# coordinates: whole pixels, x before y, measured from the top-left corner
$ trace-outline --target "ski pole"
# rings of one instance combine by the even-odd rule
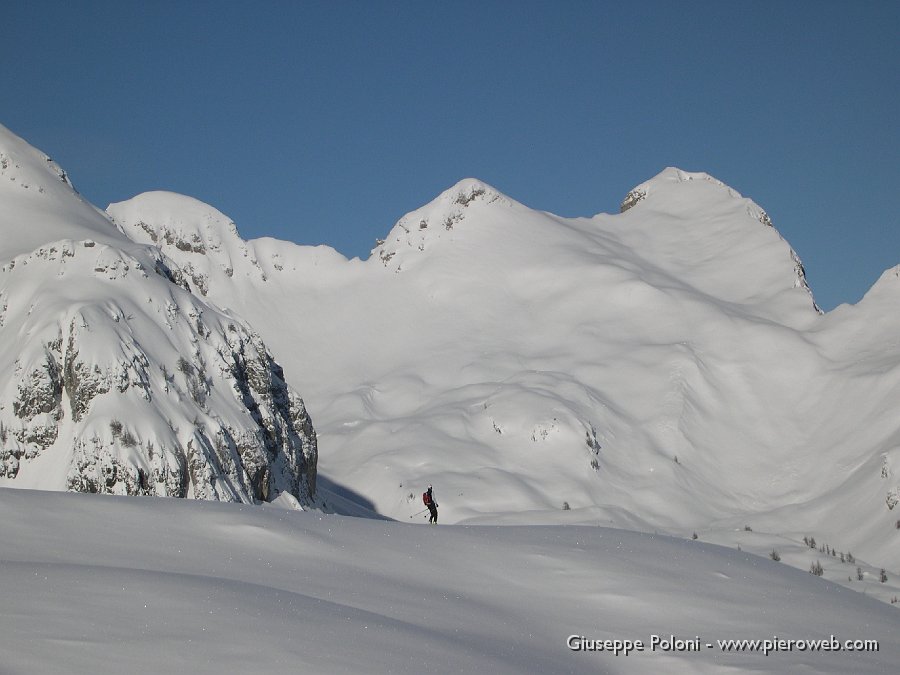
[[[425,513],[425,511],[429,511],[428,510],[427,508],[419,512],[411,515],[412,516],[409,516],[410,519],[418,515]]]

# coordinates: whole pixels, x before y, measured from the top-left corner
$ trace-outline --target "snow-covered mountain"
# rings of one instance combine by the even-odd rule
[[[0,485],[124,494],[159,495],[248,502],[278,498],[301,504],[314,504],[317,450],[314,430],[301,398],[286,384],[284,374],[257,333],[236,315],[222,312],[191,291],[191,280],[157,248],[133,242],[107,216],[80,197],[57,164],[0,126],[0,373]]]
[[[570,220],[530,209],[477,180],[465,180],[401,219],[365,261],[346,259],[327,247],[306,247],[265,239],[243,242],[228,217],[194,200],[169,193],[148,193],[109,207],[110,216],[137,241],[156,245],[190,275],[207,298],[248,318],[303,390],[319,432],[322,474],[367,499],[378,512],[404,520],[418,509],[423,484],[435,484],[443,522],[592,523],[726,539],[725,533],[747,528],[783,534],[796,542],[807,536],[900,570],[896,504],[900,495],[900,421],[892,410],[900,395],[900,279],[890,270],[861,302],[823,315],[815,305],[798,257],[758,205],[706,174],[670,169],[628,192],[619,213]]]
[[[708,175],[670,168],[627,193],[619,213],[567,219],[528,208],[478,180],[466,179],[400,220],[366,260],[348,260],[328,247],[309,247],[267,239],[243,241],[229,217],[190,197],[154,191],[108,207],[110,221],[71,192],[55,171],[51,175],[72,204],[71,235],[65,210],[57,213],[54,238],[88,239],[139,259],[149,282],[129,263],[129,278],[85,254],[83,294],[100,278],[109,302],[130,302],[106,330],[121,331],[146,313],[163,340],[178,343],[147,359],[166,366],[168,375],[151,378],[154,405],[181,400],[188,411],[163,408],[159,443],[187,448],[197,407],[189,375],[222,360],[221,344],[232,320],[238,329],[259,334],[295,389],[302,391],[319,435],[319,474],[328,479],[331,507],[352,503],[404,521],[419,509],[423,485],[434,483],[443,522],[588,523],[666,532],[749,547],[762,532],[796,543],[811,535],[835,552],[851,552],[877,566],[900,569],[896,505],[900,499],[900,423],[892,408],[900,396],[899,271],[890,269],[860,303],[823,314],[816,307],[799,259],[759,206]],[[32,485],[61,470],[53,452],[31,460],[22,439],[3,450],[18,460],[19,474],[3,484]],[[55,405],[21,423],[13,410],[22,377],[6,383],[1,413],[23,434],[54,428]],[[113,444],[113,420],[143,441],[140,414],[105,413],[92,403],[86,419]],[[61,332],[48,329],[47,337],[3,349],[7,364],[37,349],[27,362],[36,364]],[[34,219],[35,203],[4,201],[5,222]],[[64,363],[69,324],[35,310],[33,320],[66,327],[53,360]],[[3,316],[19,335],[30,302],[18,299]],[[173,320],[156,292],[129,282],[156,283],[180,307]],[[11,246],[10,261],[48,245],[42,239]],[[217,405],[232,406],[234,386],[208,387]],[[80,258],[55,254],[54,274]],[[193,335],[198,310],[211,338]],[[849,573],[836,563],[825,576],[846,581]],[[176,367],[187,343],[187,375]],[[73,291],[75,284],[59,283],[53,294]],[[292,415],[263,412],[263,421]],[[75,421],[67,412],[58,428]],[[200,344],[202,360],[190,356]]]

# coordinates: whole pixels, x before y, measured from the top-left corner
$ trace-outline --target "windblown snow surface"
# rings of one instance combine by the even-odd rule
[[[293,673],[584,673],[894,673],[900,653],[900,613],[890,606],[772,560],[700,542],[598,527],[550,526],[463,526],[417,527],[401,523],[253,506],[156,498],[132,498],[0,489],[3,606],[0,615],[1,672],[18,674]],[[719,640],[771,640],[809,640],[863,647],[862,640],[877,641],[879,651],[826,651],[784,642],[781,651],[732,651],[719,646]],[[568,645],[571,635],[593,641],[641,641],[646,650],[616,655],[608,651],[572,651]],[[699,651],[665,651],[662,642],[673,638],[700,645]]]
[[[228,216],[187,196],[153,191],[99,211],[74,193],[63,170],[0,127],[0,223],[3,227],[0,355],[11,371],[0,386],[0,449],[9,456],[0,485],[32,490],[0,490],[1,672],[520,672],[895,672],[900,642],[895,601],[900,594],[900,417],[900,268],[888,270],[860,303],[822,314],[815,305],[798,257],[759,206],[709,175],[670,168],[626,194],[621,213],[571,219],[533,210],[477,180],[466,179],[398,222],[367,260],[348,260],[333,250],[265,239],[244,241]],[[101,311],[82,315],[98,345],[131,345],[145,380],[94,348],[115,387],[78,405],[55,374],[57,315],[73,327],[69,298],[101,297]],[[878,640],[879,651],[728,652],[718,639]],[[627,656],[569,650],[567,637],[642,641],[648,650]],[[68,489],[204,497],[245,505],[42,492]],[[432,482],[440,507],[440,527],[423,527],[421,493]],[[698,651],[649,650],[652,635],[697,641]],[[248,374],[233,371],[239,344],[253,346]],[[205,461],[187,480],[189,447],[203,448]],[[87,265],[104,245],[115,258]],[[82,439],[75,463],[67,438]]]

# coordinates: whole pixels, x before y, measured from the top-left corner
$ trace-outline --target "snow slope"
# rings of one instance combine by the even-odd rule
[[[799,258],[759,206],[707,175],[672,168],[630,191],[620,212],[570,220],[530,209],[477,180],[465,180],[401,219],[366,261],[344,259],[332,250],[265,240],[242,242],[230,220],[210,207],[170,193],[148,193],[108,208],[116,223],[138,241],[157,244],[184,268],[193,270],[212,301],[246,316],[290,371],[297,374],[319,432],[322,474],[369,500],[378,512],[403,520],[417,509],[425,483],[435,484],[443,522],[582,522],[727,539],[746,527],[799,540],[808,535],[895,571],[900,570],[896,501],[900,491],[900,422],[891,410],[900,393],[896,272],[888,272],[861,303],[822,315],[812,299]],[[177,242],[210,242],[205,254]]]
[[[315,501],[316,438],[301,398],[286,385],[283,372],[257,334],[236,315],[223,313],[193,294],[183,272],[157,248],[134,243],[105,214],[85,202],[73,189],[64,172],[49,159],[0,126],[0,373],[0,485],[124,494],[153,494],[251,502],[287,493],[306,505]]]
[[[2,249],[4,260],[28,253],[51,241],[67,239],[81,240],[92,239],[102,243],[121,243],[121,237],[104,213],[83,199],[75,190],[66,172],[50,157],[36,149],[4,127],[0,126],[0,212],[0,221],[3,227]]]
[[[3,672],[20,675],[188,672],[196,674],[231,672],[400,673],[439,672],[546,673],[894,673],[900,653],[900,615],[890,606],[771,560],[704,543],[595,527],[410,526],[406,524],[242,505],[167,499],[144,499],[0,489],[0,585],[4,589],[0,633]],[[876,640],[878,652],[818,651],[737,652],[720,649],[719,639],[776,639],[787,640]],[[569,635],[597,640],[642,640],[646,651],[621,654],[569,650]],[[652,636],[700,641],[700,651],[650,650]]]

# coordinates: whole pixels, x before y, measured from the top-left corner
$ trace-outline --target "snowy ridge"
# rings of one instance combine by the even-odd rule
[[[900,291],[900,265],[885,270],[860,303],[864,302],[868,304],[877,302],[888,304],[895,302]]]
[[[264,288],[270,281],[276,283],[281,277],[308,270],[328,276],[328,271],[337,265],[345,274],[348,260],[332,249],[324,246],[306,247],[265,238],[247,242],[241,239],[233,221],[215,208],[190,197],[170,192],[154,191],[139,195],[129,200],[108,205],[107,211],[113,222],[135,241],[154,247],[169,259],[176,260],[188,287],[206,298],[210,293],[210,286],[223,286],[239,294],[260,283]],[[214,294],[228,307],[232,304],[225,294]]]
[[[66,239],[94,239],[98,241],[115,241],[122,238],[103,212],[87,202],[76,192],[66,172],[47,155],[32,147],[0,124],[0,192],[3,198],[0,202],[0,226],[3,236],[0,246],[0,259],[6,260],[20,254],[26,254],[48,242]],[[39,228],[33,225],[39,221]]]

